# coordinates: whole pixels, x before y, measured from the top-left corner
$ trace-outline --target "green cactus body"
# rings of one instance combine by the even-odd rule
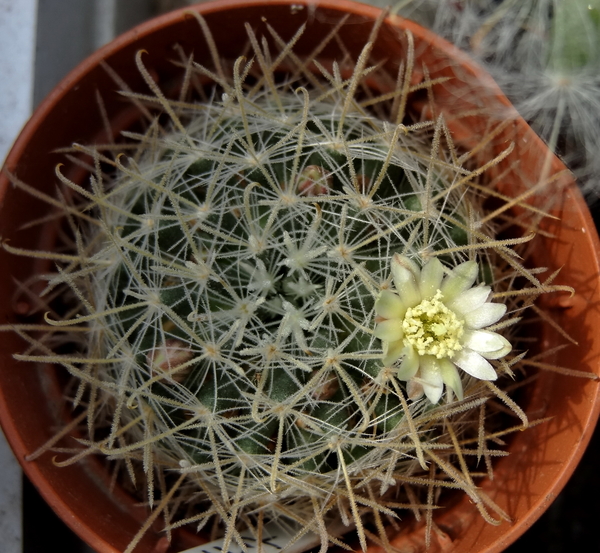
[[[279,94],[280,106],[269,96],[255,101],[216,101],[182,117],[186,122],[187,136],[173,131],[157,141],[151,153],[123,169],[108,192],[110,205],[101,215],[101,248],[94,259],[118,259],[95,277],[95,303],[119,309],[117,316],[103,316],[105,353],[117,359],[106,375],[133,390],[151,378],[155,384],[140,394],[171,428],[183,418],[160,401],[163,396],[186,412],[207,409],[221,441],[218,454],[234,457],[244,453],[262,457],[259,469],[247,479],[260,480],[272,472],[276,448],[281,471],[302,479],[307,465],[315,465],[332,438],[338,439],[351,467],[356,451],[366,456],[403,418],[394,391],[376,380],[381,369],[380,344],[372,335],[373,306],[378,290],[388,279],[391,253],[401,251],[417,257],[427,248],[422,239],[424,214],[415,201],[423,196],[428,167],[417,159],[419,153],[395,145],[391,126],[359,111],[342,121],[338,99],[316,101],[283,89]],[[434,249],[456,246],[454,220],[476,209],[464,200],[449,210],[443,193],[435,206],[428,207],[440,217],[428,240]],[[212,455],[204,426],[181,430],[198,448],[186,450],[193,460]],[[114,345],[125,337],[137,360],[127,383],[121,382],[120,348]],[[152,370],[150,359],[172,342],[180,349],[163,354],[163,370]],[[178,432],[168,438],[177,457]],[[318,462],[320,472],[335,470],[326,462]],[[435,195],[445,184],[437,177]]]

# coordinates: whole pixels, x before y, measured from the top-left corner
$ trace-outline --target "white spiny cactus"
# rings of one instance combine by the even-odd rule
[[[208,100],[170,101],[157,90],[138,55],[138,62],[164,113],[142,134],[127,133],[127,157],[114,155],[114,149],[75,147],[95,160],[88,190],[59,174],[75,205],[64,213],[73,230],[72,254],[49,283],[49,289],[62,288],[70,306],[60,321],[48,317],[49,330],[23,359],[59,362],[80,380],[75,403],[86,401],[90,434],[85,451],[120,460],[134,480],[145,479],[151,507],[165,496],[183,521],[203,526],[215,518],[222,521],[226,544],[238,539],[238,523],[258,528],[267,519],[287,519],[319,535],[324,550],[332,538],[326,526],[335,516],[355,523],[362,548],[371,534],[389,546],[380,522],[405,506],[418,513],[431,511],[433,498],[426,476],[420,500],[413,490],[422,475],[436,474],[441,486],[465,490],[488,520],[494,521],[470,477],[458,478],[451,461],[473,453],[454,438],[481,440],[477,454],[488,459],[500,453],[486,448],[480,411],[488,398],[498,394],[527,425],[525,414],[490,381],[509,373],[521,357],[506,358],[511,345],[497,333],[507,307],[487,301],[491,290],[505,289],[515,281],[517,262],[505,263],[507,246],[521,240],[498,241],[483,209],[484,187],[468,187],[482,172],[459,158],[443,120],[410,123],[394,95],[364,95],[365,77],[378,78],[368,63],[369,43],[352,74],[344,81],[338,66],[306,78],[303,68],[283,76],[255,61],[236,60],[228,77],[190,63],[186,70],[215,80],[200,91]],[[417,364],[407,328],[419,318],[430,340],[444,340],[452,346],[419,350]],[[473,322],[473,313],[451,301],[466,300],[472,285],[485,320]],[[394,268],[393,259],[409,267],[407,280]],[[258,39],[251,34],[256,59],[265,58]],[[524,296],[514,296],[509,310],[522,305]],[[288,51],[288,69],[301,63]],[[468,266],[468,286],[457,282]],[[68,342],[76,352],[63,353]],[[89,331],[69,334],[70,327]],[[475,352],[478,360],[463,361]]]

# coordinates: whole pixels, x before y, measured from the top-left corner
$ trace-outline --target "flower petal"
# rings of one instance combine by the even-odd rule
[[[456,354],[452,361],[463,370],[472,376],[481,380],[486,380],[491,381],[497,379],[497,375],[491,364],[483,357],[478,353],[472,350],[465,348]]]
[[[459,400],[463,400],[464,398],[463,388],[459,373],[455,365],[448,359],[445,358],[438,360],[438,363],[443,382],[454,392]]]
[[[465,317],[470,312],[481,307],[486,301],[492,289],[488,286],[480,286],[482,285],[471,288],[455,297],[451,302],[444,301],[448,308]]]
[[[425,394],[431,403],[435,404],[439,402],[443,392],[444,384],[439,365],[436,358],[429,355],[421,357],[420,370],[420,376],[419,380],[423,387]]]
[[[440,383],[434,383],[423,381],[421,381],[422,386],[426,396],[432,404],[437,404],[441,398],[444,388],[443,383],[440,378]]]
[[[420,358],[416,351],[411,346],[405,346],[404,358],[396,374],[398,379],[404,381],[408,381],[415,376],[419,368]]]
[[[405,346],[402,340],[397,340],[399,341],[391,342],[383,341],[383,362],[384,366],[390,366],[403,355]]]
[[[441,262],[437,258],[433,258],[427,262],[422,269],[419,284],[422,299],[425,298],[433,297],[440,288],[444,273],[444,268]]]
[[[391,266],[391,272],[397,292],[404,304],[408,307],[413,307],[420,303],[421,299],[421,295],[417,283],[418,274],[416,277],[414,271],[416,265],[406,257],[395,254],[392,259]]]
[[[375,310],[376,314],[386,319],[399,318],[403,318],[406,312],[407,307],[398,295],[388,290],[382,290],[380,293],[375,303]]]
[[[422,397],[424,392],[422,382],[415,379],[411,379],[407,384],[407,395],[410,400],[415,401]]]
[[[489,352],[494,352],[504,348],[507,342],[502,336],[494,332],[482,330],[467,330],[463,336],[463,346],[482,354],[482,355]]]
[[[509,353],[512,349],[511,343],[501,335],[490,331],[475,330],[465,332],[464,337],[464,346],[478,353],[487,359],[498,359]]]
[[[376,337],[384,341],[391,342],[402,340],[404,333],[402,326],[402,320],[394,318],[394,319],[385,320],[377,324],[374,333]]]
[[[503,347],[493,352],[488,352],[481,354],[483,356],[488,359],[499,359],[503,357],[508,354],[512,350],[512,346],[510,342],[503,337],[501,335],[500,337],[503,342]]]
[[[419,279],[421,272],[420,268],[416,263],[406,256],[397,253],[392,256],[392,267],[394,264],[398,264],[409,270],[417,280]]]
[[[445,279],[440,288],[445,299],[448,302],[452,301],[458,295],[472,287],[477,277],[479,271],[477,262],[473,261],[467,261],[456,266],[451,272],[449,276]]]
[[[464,315],[465,324],[472,329],[480,329],[493,324],[503,317],[507,309],[506,305],[502,303],[496,303],[486,302],[481,306]]]

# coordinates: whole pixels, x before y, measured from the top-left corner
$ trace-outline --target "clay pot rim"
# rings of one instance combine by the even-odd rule
[[[132,45],[141,37],[147,36],[178,21],[193,9],[191,6],[168,13],[141,24],[126,32],[85,59],[65,77],[41,103],[23,129],[6,157],[5,169],[13,171],[27,146],[41,124],[70,88],[77,85],[93,69],[101,62],[126,46]],[[600,390],[596,389],[594,406],[588,412],[587,419],[582,422],[585,426],[578,448],[563,466],[561,473],[548,490],[546,498],[542,498],[531,508],[526,516],[519,519],[518,524],[507,529],[501,538],[485,550],[490,553],[500,551],[526,531],[549,505],[549,496],[556,496],[566,483],[581,458],[594,430],[594,425],[600,414]],[[398,21],[434,48],[442,50],[480,81],[495,99],[508,108],[513,107],[491,77],[466,54],[450,43],[413,22],[396,16],[389,16],[388,21],[393,26]],[[67,523],[83,538],[96,547],[111,547],[89,528],[81,523],[60,496],[41,491],[45,498]],[[255,0],[222,0],[199,5],[194,8],[203,14],[235,8],[266,5],[273,6],[279,5],[309,4],[311,0],[273,0],[266,2]],[[341,0],[321,0],[318,8],[329,8],[359,16],[372,20],[381,12],[377,7]],[[581,195],[576,190],[572,196],[589,228],[594,229],[594,224]],[[39,488],[41,473],[35,463],[28,463],[23,469]],[[18,435],[11,434],[12,425],[5,422],[5,430],[9,441],[16,451],[22,451],[23,447]],[[3,176],[0,180],[0,207],[10,182]],[[5,412],[6,406],[0,393],[0,408],[2,421],[7,421],[9,417]],[[600,253],[600,244],[594,235],[597,266]],[[516,120],[519,125],[529,128],[520,117]]]

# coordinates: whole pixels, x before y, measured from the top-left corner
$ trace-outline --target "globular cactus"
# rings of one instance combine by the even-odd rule
[[[162,510],[171,498],[182,519],[203,526],[214,517],[223,521],[226,544],[238,538],[239,523],[254,526],[283,517],[319,535],[324,549],[332,538],[326,526],[335,517],[354,522],[364,549],[370,523],[386,545],[380,517],[395,517],[395,508],[431,509],[432,496],[418,500],[409,488],[434,467],[469,494],[490,521],[483,499],[469,478],[458,477],[449,460],[463,456],[455,436],[481,435],[480,405],[497,393],[526,421],[524,414],[502,391],[483,383],[511,370],[502,359],[512,348],[505,338],[484,328],[503,317],[506,306],[488,301],[491,289],[512,284],[516,262],[505,263],[507,242],[498,241],[482,210],[483,188],[468,186],[483,170],[460,163],[443,120],[408,123],[405,98],[376,92],[365,98],[369,43],[349,76],[342,78],[339,66],[310,76],[299,70],[283,77],[272,68],[265,73],[264,52],[251,32],[256,61],[236,60],[229,77],[190,64],[187,70],[212,77],[215,84],[199,90],[209,101],[171,102],[159,91],[137,55],[140,67],[168,119],[158,119],[142,134],[128,133],[128,158],[108,155],[105,150],[79,147],[95,160],[88,190],[57,174],[79,198],[80,218],[69,208],[65,214],[74,231],[72,260],[49,282],[50,289],[63,285],[72,307],[62,321],[47,320],[62,330],[88,325],[85,343],[79,333],[69,338],[85,360],[58,352],[50,357],[80,379],[76,402],[86,398],[90,434],[86,450],[122,460],[133,479],[146,478],[150,506],[160,497]]]

